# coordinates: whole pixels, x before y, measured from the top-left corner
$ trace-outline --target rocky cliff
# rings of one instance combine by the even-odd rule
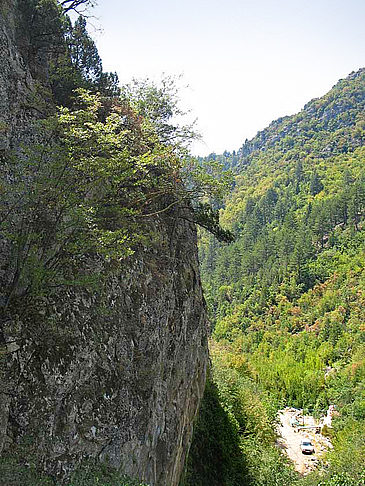
[[[16,12],[15,5],[9,0],[3,0],[0,6],[0,151],[8,148],[11,141],[17,138],[17,131],[26,128],[26,120],[28,116],[32,116],[31,110],[25,106],[34,84],[30,71],[19,51],[16,23]]]
[[[19,307],[7,307],[8,272],[10,255],[6,235],[2,234],[0,247],[2,264],[1,330],[0,447],[4,454],[17,450],[54,477],[62,480],[84,460],[94,460],[106,462],[130,475],[144,480],[151,485],[174,486],[178,484],[191,438],[193,421],[203,393],[207,360],[207,325],[198,267],[195,226],[181,217],[181,210],[175,209],[160,215],[151,223],[156,238],[100,280],[100,286],[93,291],[66,287],[41,296],[28,303],[18,298]],[[24,101],[32,98],[37,81],[32,68],[22,54],[17,33],[18,3],[10,1],[0,5],[0,148],[3,161],[8,147],[16,148],[35,111]],[[106,266],[104,260],[87,258],[85,264],[93,274],[103,276]]]

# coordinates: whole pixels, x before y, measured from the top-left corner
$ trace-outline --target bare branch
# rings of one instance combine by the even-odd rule
[[[64,13],[66,13],[72,10],[81,15],[83,15],[88,9],[93,7],[97,4],[95,0],[63,0],[59,2],[59,3],[62,8]],[[83,7],[83,10],[79,10],[79,7]]]

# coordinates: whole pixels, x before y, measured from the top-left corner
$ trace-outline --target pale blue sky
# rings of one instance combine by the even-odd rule
[[[133,77],[159,79],[163,73],[174,75],[184,74],[184,84],[190,87],[181,90],[183,105],[191,109],[193,118],[198,118],[198,126],[205,143],[193,147],[194,152],[202,154],[238,149],[246,138],[250,138],[276,118],[297,112],[312,98],[322,96],[341,78],[365,65],[365,0],[209,0],[128,0],[98,0],[99,4],[95,12],[103,33],[93,33],[106,70],[117,71],[122,82],[129,82]]]

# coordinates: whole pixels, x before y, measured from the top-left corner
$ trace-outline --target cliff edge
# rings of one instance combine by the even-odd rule
[[[157,215],[151,223],[155,237],[151,244],[143,246],[111,272],[109,268],[99,287],[93,291],[67,287],[39,296],[28,305],[18,296],[19,307],[7,306],[7,290],[11,276],[11,254],[5,231],[0,234],[2,296],[0,300],[1,317],[0,449],[4,454],[22,450],[45,472],[62,481],[84,460],[105,462],[127,474],[158,486],[177,486],[191,441],[192,424],[203,394],[208,356],[206,311],[200,282],[195,225],[180,217],[182,209],[176,208]],[[24,101],[31,96],[37,81],[18,44],[17,29],[18,3],[8,1],[0,6],[0,142],[1,158],[10,147],[16,149],[30,119],[35,114]],[[103,276],[107,263],[101,259],[86,257],[85,264],[92,273]]]

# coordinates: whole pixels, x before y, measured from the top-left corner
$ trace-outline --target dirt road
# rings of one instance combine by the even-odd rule
[[[298,429],[290,426],[290,419],[298,412],[292,409],[285,409],[279,412],[280,424],[278,427],[278,432],[280,436],[278,440],[278,445],[287,455],[293,462],[297,471],[302,474],[306,474],[315,468],[318,459],[319,445],[314,433],[314,432],[303,431],[294,432]],[[315,446],[315,453],[308,455],[302,454],[300,447],[300,441],[305,438],[309,438]],[[310,422],[311,417],[306,417],[306,423]]]

